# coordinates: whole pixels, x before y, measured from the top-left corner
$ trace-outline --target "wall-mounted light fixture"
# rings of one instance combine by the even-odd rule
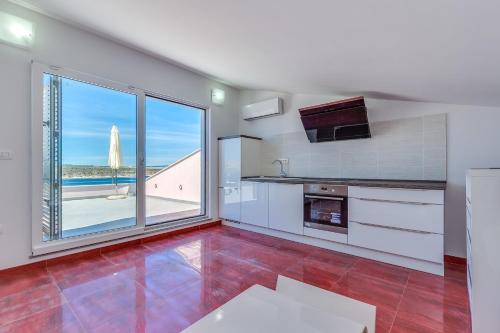
[[[33,23],[29,21],[13,15],[0,11],[0,42],[2,42],[26,48],[28,48],[32,46],[34,35],[34,28]]]
[[[223,105],[225,101],[225,91],[221,89],[215,88],[213,90],[212,88],[211,95],[212,103],[216,104],[217,105]]]

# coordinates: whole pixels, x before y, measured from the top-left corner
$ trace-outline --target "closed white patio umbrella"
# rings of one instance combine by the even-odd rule
[[[117,125],[113,125],[111,129],[109,150],[108,165],[113,172],[114,183],[116,192],[117,192],[117,173],[121,166],[122,161],[122,157],[119,132]],[[116,194],[108,197],[108,199],[118,199],[125,198],[125,196]]]

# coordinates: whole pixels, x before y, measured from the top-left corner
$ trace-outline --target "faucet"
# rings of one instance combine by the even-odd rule
[[[278,159],[272,162],[273,166],[277,161],[280,165],[280,177],[286,177],[287,175],[285,171],[284,172],[284,168],[283,161]]]

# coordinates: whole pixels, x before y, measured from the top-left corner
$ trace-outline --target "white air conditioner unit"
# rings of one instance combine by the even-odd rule
[[[242,110],[244,120],[252,120],[260,118],[278,115],[283,113],[283,103],[281,97],[277,97],[271,99],[251,104],[244,106]]]

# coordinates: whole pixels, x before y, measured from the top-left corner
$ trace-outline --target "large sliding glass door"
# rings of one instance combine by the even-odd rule
[[[204,135],[205,121],[205,109],[151,96],[146,96],[146,115],[145,119],[146,127],[145,135],[146,145],[146,182],[145,186],[146,200],[146,225],[197,217],[205,214],[204,197],[205,192],[204,183],[205,161]]]
[[[142,90],[91,77],[80,73],[34,64],[33,73],[33,109],[32,122],[33,142],[33,246],[35,254],[44,253],[85,245],[143,232],[146,225],[183,221],[205,217],[205,108],[198,107],[146,95]]]
[[[85,235],[134,226],[137,224],[136,174],[137,170],[137,95],[46,73],[43,76],[45,100],[43,114],[44,145],[43,184],[43,237],[45,241]]]

